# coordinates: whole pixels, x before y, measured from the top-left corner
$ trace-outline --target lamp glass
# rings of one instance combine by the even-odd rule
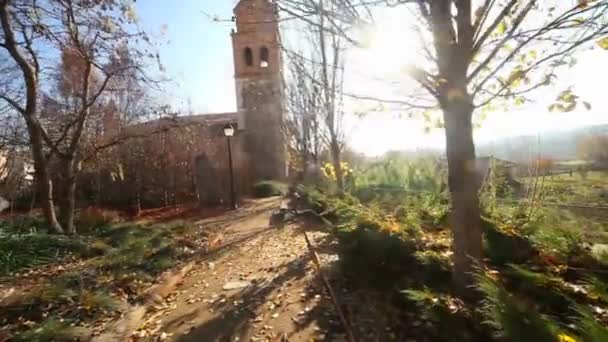
[[[224,127],[224,135],[228,137],[232,137],[234,134],[234,127],[230,124],[229,124]]]

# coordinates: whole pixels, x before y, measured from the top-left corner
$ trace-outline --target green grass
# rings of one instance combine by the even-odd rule
[[[47,264],[61,262],[66,256],[73,255],[86,255],[89,251],[86,239],[78,237],[72,237],[42,233],[29,233],[25,234],[13,234],[0,236],[0,275],[6,275],[26,269]]]
[[[158,224],[138,224],[126,223],[97,225],[87,236],[71,237],[41,233],[11,234],[0,240],[0,256],[4,256],[0,263],[5,269],[10,271],[23,270],[46,264],[57,264],[68,254],[82,263],[73,269],[51,277],[36,291],[0,314],[0,319],[9,324],[18,322],[19,317],[26,317],[37,324],[26,331],[22,330],[25,326],[15,325],[12,332],[22,334],[15,340],[22,341],[55,341],[63,337],[65,323],[84,322],[91,322],[114,313],[122,308],[126,295],[132,300],[151,284],[159,274],[174,266],[189,255],[183,253],[183,249],[180,241],[193,233],[193,228],[180,222]],[[40,319],[51,305],[55,316],[63,318],[61,322],[54,319],[45,321]]]
[[[63,322],[56,318],[50,318],[40,323],[35,325],[30,329],[15,336],[11,341],[20,342],[51,342],[65,340],[69,338],[71,329],[67,322]]]
[[[604,206],[608,206],[608,172],[604,171],[593,171],[587,173],[586,178],[577,172],[573,172],[572,176],[565,174],[554,175],[545,177],[546,195],[544,199],[547,202],[561,203],[582,204]],[[520,180],[525,183],[527,179]]]

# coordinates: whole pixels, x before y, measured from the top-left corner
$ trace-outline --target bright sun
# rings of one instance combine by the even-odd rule
[[[371,72],[378,74],[374,76],[394,76],[398,73],[402,74],[407,67],[413,65],[418,65],[423,62],[419,47],[417,36],[412,28],[404,18],[403,13],[396,13],[393,11],[388,11],[381,14],[375,25],[368,30],[371,30],[365,34],[368,36],[366,47],[361,49],[362,59],[366,60]]]

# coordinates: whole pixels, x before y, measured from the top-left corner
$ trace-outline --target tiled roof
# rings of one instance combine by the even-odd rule
[[[166,117],[132,125],[125,127],[122,133],[141,133],[152,132],[161,130],[187,126],[190,125],[199,125],[212,126],[229,123],[237,123],[237,113],[233,112],[232,113],[202,114]]]

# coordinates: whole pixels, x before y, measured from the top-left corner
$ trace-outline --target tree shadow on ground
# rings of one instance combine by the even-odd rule
[[[181,342],[196,341],[233,341],[237,338],[244,340],[253,335],[261,323],[255,324],[257,312],[267,304],[272,294],[287,285],[303,278],[307,275],[307,266],[309,262],[309,256],[304,254],[278,267],[283,272],[269,278],[254,283],[250,286],[240,291],[221,296],[211,305],[212,310],[217,313],[215,317],[201,325],[194,328],[187,334],[176,339]],[[311,319],[301,320],[296,325],[296,332],[302,329],[316,321],[320,329],[324,330],[335,329],[336,317],[323,315],[311,308],[306,316]],[[199,312],[191,312],[185,317],[179,317],[168,324],[173,325],[197,316]],[[286,310],[290,303],[283,303],[276,309]],[[319,280],[315,276],[309,284],[320,284]],[[314,291],[319,291],[316,287]]]
[[[271,233],[274,227],[264,226],[263,227],[253,228],[249,233],[239,236],[235,239],[232,239],[218,247],[209,251],[202,251],[198,258],[196,258],[200,261],[212,261],[217,259],[229,252],[239,248],[242,244],[254,239],[262,235],[267,235]]]
[[[326,273],[339,293],[341,306],[354,323],[355,334],[362,341],[414,340],[419,341],[476,341],[480,336],[477,328],[471,326],[471,321],[465,312],[450,312],[442,302],[444,298],[453,298],[450,283],[451,276],[449,258],[445,257],[443,248],[424,249],[419,241],[388,232],[362,228],[357,228],[350,230],[338,230],[312,215],[307,215],[303,223],[294,232],[294,236],[305,233],[315,237],[315,248],[322,258],[338,255],[338,259]],[[403,290],[419,291],[418,294],[429,297],[422,300],[411,300]],[[316,232],[329,233],[324,235]]]
[[[206,226],[211,225],[227,225],[236,225],[243,222],[248,220],[253,216],[266,212],[270,209],[274,207],[278,208],[278,202],[274,201],[267,201],[263,202],[256,207],[253,205],[249,205],[245,207],[239,209],[235,211],[229,211],[224,214],[226,215],[210,216],[194,222],[198,224]]]

